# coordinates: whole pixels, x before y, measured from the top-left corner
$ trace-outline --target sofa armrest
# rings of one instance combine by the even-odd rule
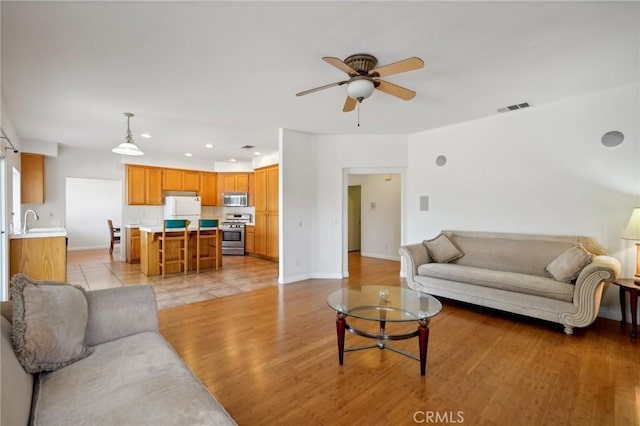
[[[414,275],[417,275],[417,268],[421,265],[432,261],[425,245],[421,243],[401,246],[399,250],[400,255],[404,256],[405,262],[405,274],[408,281],[412,281]]]
[[[565,313],[561,314],[561,321],[565,326],[578,327],[586,327],[594,321],[598,314],[603,293],[607,282],[615,280],[619,276],[621,268],[620,262],[616,259],[612,257],[599,255],[594,257],[593,262],[588,265],[581,271],[575,284],[573,302],[578,308],[575,313]]]
[[[88,321],[85,336],[85,344],[92,346],[142,332],[151,331],[155,332],[159,330],[156,298],[152,287],[147,285],[121,287],[87,292],[87,297],[89,310]]]

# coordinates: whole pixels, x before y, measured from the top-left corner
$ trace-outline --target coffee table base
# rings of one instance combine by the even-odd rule
[[[386,321],[379,321],[380,327],[379,333],[371,333],[360,330],[348,324],[343,313],[338,313],[336,320],[336,328],[338,344],[338,350],[339,364],[343,366],[344,352],[375,348],[390,350],[416,360],[420,362],[421,377],[426,374],[426,365],[429,331],[428,327],[430,319],[418,320],[418,330],[408,333],[391,335],[386,333]],[[385,341],[390,340],[404,340],[418,336],[419,352],[419,357],[402,350],[386,344]],[[356,335],[377,340],[375,344],[361,346],[348,348],[344,347],[346,330]]]

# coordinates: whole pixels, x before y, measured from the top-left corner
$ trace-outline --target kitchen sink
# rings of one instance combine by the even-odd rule
[[[35,228],[31,228],[27,230],[28,235],[29,234],[36,233],[47,233],[64,232],[66,228],[62,227],[37,227]]]

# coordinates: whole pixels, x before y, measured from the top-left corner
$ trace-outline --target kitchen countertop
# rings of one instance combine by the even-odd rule
[[[10,239],[40,238],[65,237],[67,236],[67,230],[63,227],[47,227],[39,228],[33,227],[35,228],[31,228],[25,233],[21,231],[10,234]]]

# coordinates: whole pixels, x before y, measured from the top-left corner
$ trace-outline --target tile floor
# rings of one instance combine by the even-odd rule
[[[278,263],[249,256],[223,256],[223,268],[202,271],[198,274],[190,270],[186,276],[181,273],[168,275],[163,280],[161,276],[148,277],[141,273],[139,264],[128,264],[119,260],[119,247],[115,248],[112,259],[106,249],[75,251],[68,253],[67,266],[67,282],[78,285],[88,290],[95,290],[129,285],[146,284],[152,285],[156,293],[159,309],[182,305],[277,285]]]

